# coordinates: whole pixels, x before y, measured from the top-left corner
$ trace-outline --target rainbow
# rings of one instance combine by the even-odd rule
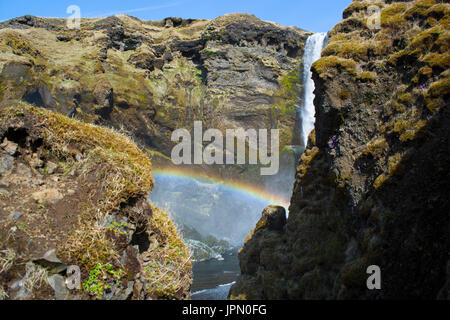
[[[193,180],[206,184],[220,185],[223,188],[238,193],[256,198],[274,205],[279,205],[288,209],[290,201],[291,200],[270,192],[264,189],[248,183],[228,181],[220,178],[208,176],[193,170],[172,168],[166,168],[162,169],[157,169],[151,173],[156,178],[160,177],[163,178],[179,178]]]

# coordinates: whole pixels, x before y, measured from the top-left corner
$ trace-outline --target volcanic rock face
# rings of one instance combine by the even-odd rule
[[[170,138],[173,130],[180,128],[192,129],[194,120],[202,120],[204,128],[231,129],[240,127],[247,128],[281,129],[281,148],[287,145],[299,144],[297,132],[298,122],[294,108],[301,104],[301,63],[305,41],[309,33],[293,27],[283,27],[273,23],[262,21],[251,15],[232,14],[211,21],[168,18],[162,21],[144,21],[128,16],[116,16],[103,19],[82,19],[81,30],[67,30],[64,19],[46,19],[28,16],[10,20],[0,24],[0,46],[1,94],[6,98],[16,98],[88,122],[107,125],[123,130],[134,137],[141,146],[154,154],[155,161],[167,159],[174,145]]]
[[[330,40],[323,52],[323,58],[312,66],[316,88],[316,125],[297,171],[297,180],[291,202],[287,224],[280,233],[260,226],[249,237],[241,253],[242,276],[231,291],[231,298],[252,299],[337,299],[448,298],[449,232],[448,200],[450,152],[448,143],[450,122],[448,105],[450,88],[449,59],[448,55],[450,7],[447,1],[420,0],[416,1],[379,1],[375,4],[381,9],[380,28],[369,28],[367,10],[370,3],[355,0],[345,12],[343,21],[330,32]],[[369,276],[366,272],[370,265],[380,266],[382,279],[381,290],[369,290],[365,284]]]

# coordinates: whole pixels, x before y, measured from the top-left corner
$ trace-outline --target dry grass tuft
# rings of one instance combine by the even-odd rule
[[[48,284],[47,275],[47,270],[32,263],[30,263],[26,265],[26,273],[25,280],[23,284],[25,288],[32,292],[41,288],[44,284]]]
[[[147,292],[154,297],[170,299],[177,298],[180,293],[184,292],[190,287],[191,281],[191,253],[184,243],[182,239],[178,234],[175,226],[166,213],[156,207],[152,207],[153,211],[153,215],[151,221],[151,228],[157,235],[157,239],[159,246],[151,251],[151,259],[145,268],[145,276],[149,282],[147,286]]]
[[[5,249],[7,250],[0,251],[0,274],[8,272],[9,269],[13,266],[16,259],[16,253],[14,250],[10,249]]]

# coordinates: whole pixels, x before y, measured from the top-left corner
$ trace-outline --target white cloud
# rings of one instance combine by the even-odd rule
[[[169,3],[164,5],[152,6],[141,8],[122,10],[112,11],[104,13],[90,14],[85,15],[85,17],[105,17],[122,14],[129,14],[139,12],[149,11],[153,11],[166,8],[174,7],[179,5],[183,3],[184,2],[176,2],[172,3]]]

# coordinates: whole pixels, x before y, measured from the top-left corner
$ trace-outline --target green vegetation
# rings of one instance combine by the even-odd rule
[[[375,77],[372,72],[365,71],[358,75],[356,78],[362,81],[362,82],[375,81]]]
[[[398,153],[396,153],[396,154],[388,158],[388,172],[384,173],[379,176],[378,176],[373,185],[376,190],[380,189],[382,185],[384,185],[396,172],[397,171],[404,156],[404,154]]]
[[[6,83],[6,79],[4,79],[0,74],[0,102],[3,99],[4,95],[6,92],[7,88]]]
[[[123,235],[127,235],[127,232],[123,231],[126,227],[127,229],[127,223],[124,223],[120,224],[116,222],[112,221],[110,226],[107,227],[107,229],[112,231],[116,234]]]
[[[134,205],[134,201],[146,198],[153,185],[150,160],[129,138],[119,134],[113,130],[80,122],[41,108],[30,106],[22,102],[17,102],[9,107],[0,109],[0,121],[18,121],[10,118],[8,114],[21,112],[27,120],[46,124],[41,133],[46,146],[51,146],[46,149],[46,154],[63,169],[66,174],[76,171],[81,181],[96,181],[95,187],[89,193],[88,199],[81,209],[73,213],[78,222],[74,224],[71,231],[57,246],[57,256],[67,263],[78,265],[84,273],[89,273],[89,278],[82,283],[84,292],[100,300],[114,283],[119,286],[119,281],[132,272],[121,265],[122,249],[118,245],[128,234],[128,220],[110,220],[111,215],[119,215],[126,208]],[[189,287],[191,279],[190,253],[179,236],[175,227],[165,212],[151,206],[152,215],[137,216],[141,213],[125,211],[132,221],[141,221],[152,233],[147,234],[153,243],[149,264],[145,266],[145,276],[148,281],[144,290],[154,298],[183,298]],[[27,225],[23,224],[23,229],[19,224],[18,229],[26,233]]]
[[[101,299],[107,290],[111,289],[111,285],[107,283],[109,283],[112,281],[116,282],[116,285],[119,285],[124,271],[120,269],[116,271],[112,265],[110,264],[103,265],[99,263],[94,269],[90,271],[89,275],[89,279],[82,284],[83,288],[89,295],[94,296],[98,299]]]
[[[426,121],[424,120],[414,121],[416,120],[399,120],[395,122],[393,131],[399,134],[400,135],[400,139],[403,143],[409,140],[413,140],[416,137],[417,133],[421,131],[426,125]]]
[[[444,70],[448,68],[450,68],[450,53],[447,53],[441,54],[433,52],[426,55],[422,60],[424,62],[429,64],[433,69]]]
[[[381,23],[382,27],[390,28],[395,29],[399,29],[406,26],[407,22],[403,14],[407,10],[407,5],[403,3],[394,3],[387,7],[382,10],[381,15]]]
[[[433,6],[436,2],[436,0],[417,0],[419,1],[414,1],[412,7],[409,8],[405,13],[405,18],[410,19],[412,19],[423,18],[427,16],[427,9]]]
[[[350,91],[346,89],[344,89],[338,93],[339,100],[340,98],[342,101],[346,101],[350,96]]]
[[[13,53],[17,55],[22,56],[22,55],[31,57],[31,58],[39,56],[40,54],[39,50],[35,49],[31,43],[27,40],[20,36],[20,34],[16,32],[9,32],[2,35],[2,44],[3,44],[11,48]]]
[[[368,143],[362,153],[364,155],[368,154],[372,154],[375,157],[381,157],[385,151],[387,151],[389,147],[389,145],[384,137],[382,138],[378,138],[374,139]]]
[[[356,63],[354,60],[342,58],[335,56],[325,56],[313,64],[313,68],[315,69],[317,73],[321,74],[326,72],[330,72],[336,70],[339,72],[346,72],[353,75],[356,75]]]
[[[413,97],[411,93],[405,93],[399,96],[399,101],[405,104],[409,104],[412,103],[413,99]]]
[[[315,158],[318,156],[320,151],[318,147],[314,147],[311,149],[306,149],[301,158],[300,166],[297,169],[297,173],[298,179],[302,179],[306,174],[308,170],[309,166],[313,160]]]
[[[364,1],[353,1],[344,11],[343,15],[345,16],[343,17],[348,17],[356,13],[358,13],[362,15],[366,14],[366,10],[371,6],[375,5],[376,6],[382,7],[383,6],[383,2],[378,2],[372,1],[368,2]]]
[[[440,4],[436,4],[429,8],[425,13],[426,16],[428,17],[432,17],[437,20],[439,20],[450,13],[450,5],[447,3],[438,3]]]
[[[450,77],[447,77],[432,83],[428,91],[425,95],[426,106],[431,113],[435,111],[442,106],[445,106],[445,96],[448,96],[450,91]]]
[[[284,115],[293,114],[295,106],[299,106],[299,97],[301,93],[301,85],[302,81],[300,77],[300,72],[297,68],[290,72],[285,76],[281,78],[280,83],[281,90],[274,92],[275,100],[275,105],[273,106],[278,114]]]
[[[323,52],[323,56],[329,56],[333,55],[338,56],[342,58],[348,59],[361,60],[366,61],[368,57],[367,58],[369,48],[371,47],[369,43],[365,42],[360,42],[345,40],[347,41],[333,41],[328,45],[326,47]]]

